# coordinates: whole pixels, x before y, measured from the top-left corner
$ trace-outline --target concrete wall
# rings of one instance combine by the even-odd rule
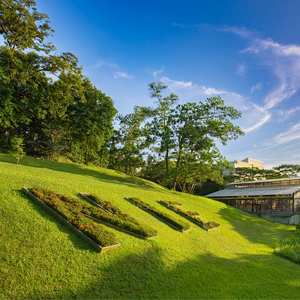
[[[300,223],[300,215],[286,216],[272,215],[268,214],[264,214],[258,215],[260,214],[254,214],[253,212],[253,215],[255,215],[269,221],[276,222],[283,224],[291,225],[295,225]]]

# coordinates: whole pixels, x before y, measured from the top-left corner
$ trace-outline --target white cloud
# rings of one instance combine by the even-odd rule
[[[282,122],[289,118],[290,116],[294,115],[294,113],[300,109],[300,107],[298,106],[289,110],[279,110],[278,112],[281,117],[284,117],[281,120]]]
[[[300,90],[300,46],[296,45],[283,45],[274,41],[270,38],[263,39],[258,37],[257,32],[250,31],[244,28],[228,27],[220,30],[234,33],[245,39],[248,43],[248,47],[240,53],[250,53],[256,56],[265,67],[271,70],[272,73],[277,77],[278,81],[275,87],[267,94],[263,100],[264,104],[260,112],[261,116],[260,118],[255,118],[256,122],[252,126],[248,127],[248,131],[257,129],[270,120],[275,108],[280,105],[284,101],[286,101],[294,95]],[[252,87],[251,93],[262,88],[259,82],[257,85]],[[243,73],[246,69],[241,64],[238,68],[237,72]],[[293,114],[292,110],[291,113],[286,115],[286,119]]]
[[[156,76],[164,72],[164,71],[163,67],[161,70],[157,70],[153,72],[153,77],[156,79],[158,77]]]
[[[182,24],[174,22],[173,21],[172,25],[178,27],[185,28],[186,26]]]
[[[117,64],[103,61],[100,61],[96,63],[91,67],[89,68],[92,69],[99,68],[104,66],[108,66],[115,69],[119,69],[119,66]]]
[[[275,145],[279,145],[282,144],[287,143],[294,140],[300,139],[300,123],[298,123],[291,128],[285,132],[282,133],[278,135],[274,138]]]
[[[119,77],[128,79],[132,78],[132,75],[130,75],[126,72],[116,72],[114,76],[115,79]]]
[[[199,86],[196,84],[194,84],[191,82],[178,81],[170,79],[167,77],[162,77],[161,80],[162,81],[167,84],[170,89],[188,89],[193,90],[197,93],[201,94],[202,93],[209,96],[216,95],[226,94],[227,92],[222,90],[218,90],[214,88],[210,87],[206,87],[203,85]]]
[[[245,75],[247,72],[247,68],[248,68],[246,63],[245,62],[243,63],[238,65],[237,70],[236,68],[236,73],[240,76],[245,76]]]
[[[262,88],[262,82],[257,83],[255,86],[252,86],[251,91],[252,94],[255,90],[256,91],[263,89]]]

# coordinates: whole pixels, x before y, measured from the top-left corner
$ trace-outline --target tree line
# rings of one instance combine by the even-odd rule
[[[83,73],[76,56],[69,52],[56,54],[54,45],[47,41],[53,33],[48,16],[37,11],[35,0],[1,0],[0,5],[0,34],[4,37],[5,45],[0,47],[0,151],[5,152],[14,152],[54,160],[63,155],[77,163],[95,164],[99,166],[122,171],[128,174],[138,175],[158,183],[168,188],[184,192],[193,193],[208,180],[223,183],[222,170],[229,166],[229,162],[220,153],[216,145],[216,141],[226,144],[228,140],[235,139],[245,133],[232,122],[241,117],[241,112],[230,106],[226,106],[220,96],[208,98],[204,101],[180,103],[177,95],[173,94],[166,95],[167,86],[162,82],[149,83],[149,92],[154,101],[152,107],[135,106],[132,113],[125,115],[118,114],[112,99],[95,87]]]

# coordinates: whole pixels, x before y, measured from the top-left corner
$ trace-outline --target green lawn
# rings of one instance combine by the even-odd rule
[[[275,244],[278,240],[291,234],[295,227],[268,222],[215,201],[204,198],[169,191],[153,183],[110,170],[88,167],[80,165],[51,162],[25,157],[21,161],[21,165],[16,165],[14,157],[0,153],[0,298],[15,299],[57,298],[62,299],[80,298],[87,299],[127,298],[144,299],[208,299],[255,299],[259,298],[278,299],[300,299],[300,266],[273,254]],[[78,192],[94,193],[118,206],[123,211],[151,226],[158,231],[159,238],[152,240],[143,240],[110,228],[116,235],[121,245],[118,249],[102,254],[98,253],[33,202],[21,192],[21,187],[32,187],[37,185],[46,187],[75,197]],[[208,232],[191,223],[191,233],[180,233],[124,199],[124,197],[136,197],[181,220],[185,219],[157,203],[157,200],[176,201],[184,204],[183,209],[200,212],[202,221],[214,220],[222,225],[221,229]]]

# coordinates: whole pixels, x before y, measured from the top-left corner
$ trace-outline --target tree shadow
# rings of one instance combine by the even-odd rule
[[[227,205],[223,208],[217,213],[232,226],[234,231],[253,243],[264,244],[273,247],[279,239],[283,238],[291,233],[291,228],[286,227],[284,228],[285,225],[278,223],[267,221],[263,219],[243,211],[235,208]],[[248,229],[251,228],[251,230]]]
[[[101,269],[101,279],[95,280],[85,284],[85,288],[80,288],[75,291],[67,286],[65,291],[55,294],[43,295],[43,298],[58,298],[131,299],[262,299],[299,299],[300,288],[299,283],[300,267],[274,255],[250,255],[240,254],[233,258],[218,257],[211,254],[198,255],[196,258],[173,264],[168,263],[168,259],[161,248],[154,244],[151,249],[136,254],[132,253],[120,259],[113,259],[110,265]],[[40,295],[30,295],[31,299],[39,299]]]

